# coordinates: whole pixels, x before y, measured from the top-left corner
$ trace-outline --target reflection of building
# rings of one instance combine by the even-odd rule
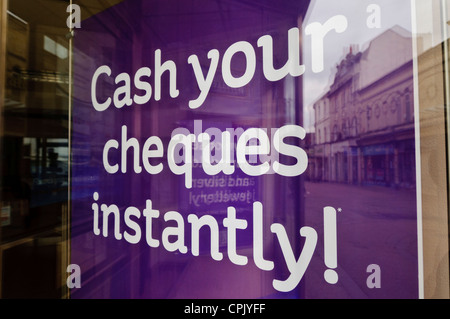
[[[371,41],[367,49],[361,52],[349,52],[338,65],[334,79],[328,91],[314,103],[315,117],[315,133],[309,152],[311,173],[310,178],[316,181],[325,181],[355,184],[371,184],[401,187],[409,187],[414,185],[415,178],[414,151],[414,128],[413,85],[411,39],[403,29],[397,27],[386,31]]]

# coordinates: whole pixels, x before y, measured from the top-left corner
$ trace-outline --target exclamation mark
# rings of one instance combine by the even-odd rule
[[[325,265],[329,268],[324,273],[324,277],[326,281],[330,284],[336,284],[338,280],[338,273],[333,269],[337,268],[337,233],[336,210],[332,207],[328,206],[324,208],[324,259]]]

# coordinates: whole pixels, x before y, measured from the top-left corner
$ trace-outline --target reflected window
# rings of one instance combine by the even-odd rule
[[[342,124],[342,138],[346,138],[348,134],[347,129],[347,122],[345,119]]]
[[[358,135],[357,120],[357,118],[355,117],[353,117],[351,127],[351,135],[355,137]]]
[[[409,90],[406,90],[405,97],[405,121],[408,122],[411,120],[412,109],[411,104],[411,99],[410,95]]]
[[[44,36],[44,42],[43,47],[44,45],[44,50],[57,56],[58,58],[62,59],[66,59],[68,56],[68,49],[67,49],[62,45],[58,43],[49,37],[45,35]]]
[[[333,141],[338,141],[339,137],[339,132],[338,127],[336,124],[333,128]]]

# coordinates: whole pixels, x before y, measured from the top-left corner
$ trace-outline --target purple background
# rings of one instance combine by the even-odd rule
[[[198,207],[189,202],[189,196],[202,193],[200,188],[185,189],[183,176],[176,176],[168,169],[166,153],[172,131],[183,126],[193,132],[194,120],[202,120],[203,128],[277,128],[289,124],[304,125],[303,82],[314,78],[305,76],[270,83],[262,74],[261,48],[256,47],[258,37],[269,34],[276,40],[274,61],[279,67],[287,60],[287,31],[296,25],[309,5],[307,1],[285,1],[275,6],[269,1],[148,1],[128,0],[82,22],[82,28],[76,30],[74,42],[74,92],[72,150],[71,262],[80,265],[82,273],[82,289],[72,289],[72,298],[418,298],[418,274],[414,131],[412,117],[402,124],[370,131],[367,125],[377,106],[362,105],[352,137],[343,120],[332,132],[333,124],[328,131],[329,140],[318,140],[318,121],[301,145],[308,152],[309,166],[303,175],[293,178],[270,174],[252,178],[255,186],[238,188],[216,187],[207,191],[251,192],[264,206],[265,257],[275,262],[274,271],[262,271],[252,262],[252,204],[244,203],[235,204],[238,218],[249,219],[247,231],[238,231],[238,253],[250,252],[247,266],[233,265],[226,255],[226,243],[221,245],[223,261],[214,261],[209,254],[208,240],[200,242],[201,254],[197,257],[191,255],[189,233],[185,236],[188,254],[167,252],[162,245],[151,249],[145,242],[144,223],[141,242],[135,245],[114,238],[111,228],[109,237],[95,236],[92,231],[92,193],[99,191],[99,204],[115,204],[123,210],[130,205],[144,209],[145,199],[152,199],[153,207],[160,211],[159,223],[154,224],[155,238],[161,239],[160,233],[166,225],[162,216],[173,209],[183,215],[188,230],[187,215],[193,213],[214,215],[220,224],[228,206],[221,202]],[[161,100],[117,109],[112,105],[104,112],[95,112],[90,99],[90,82],[95,69],[104,64],[111,66],[113,76],[125,71],[132,77],[139,67],[148,66],[153,70],[155,49],[162,49],[162,61],[173,60],[177,67],[177,87],[181,94],[175,99],[168,95],[168,82],[163,78]],[[203,105],[195,110],[188,109],[188,101],[197,97],[199,93],[188,57],[195,53],[203,64],[209,65],[206,56],[210,49],[218,49],[222,57],[226,49],[236,41],[249,41],[257,54],[256,74],[248,85],[238,89],[227,88],[220,75],[220,63],[212,89]],[[111,138],[120,140],[121,125],[128,125],[128,137],[136,137],[141,145],[152,135],[160,136],[164,146],[163,170],[159,175],[135,174],[129,165],[127,174],[107,174],[102,165],[103,146]],[[272,279],[284,280],[289,274],[276,237],[268,230],[272,223],[281,223],[286,229],[297,259],[303,245],[298,232],[303,225],[313,227],[318,232],[318,241],[314,256],[303,278],[296,289],[288,293],[277,292],[272,286]],[[326,267],[324,261],[322,208],[327,206],[343,209],[338,214],[338,284],[330,285],[322,278]],[[412,62],[410,61],[359,92],[361,101],[374,86],[401,78],[400,83],[412,83]],[[331,100],[339,91],[343,80],[355,61],[351,52],[341,60],[346,61],[335,75],[335,83],[326,94]],[[381,289],[368,289],[366,267],[377,263],[381,269]],[[102,81],[97,96],[100,101],[113,95],[115,84]],[[244,70],[237,57],[232,64],[237,75]],[[193,178],[207,178],[201,169],[194,169]],[[382,102],[382,91],[378,90],[381,112],[385,112]],[[237,168],[232,178],[246,176]],[[410,111],[398,108],[399,119]],[[362,51],[360,59],[370,57],[369,51]],[[302,49],[307,51],[309,43],[305,40]],[[364,10],[367,3],[358,2]],[[383,48],[396,51],[396,46]]]

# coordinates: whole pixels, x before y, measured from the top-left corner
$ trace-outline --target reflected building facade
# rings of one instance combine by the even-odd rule
[[[384,32],[370,42],[365,49],[359,50],[355,46],[350,47],[337,66],[329,89],[314,104],[314,128],[309,149],[309,180],[320,182],[334,182],[358,185],[378,185],[405,188],[413,188],[415,184],[415,173],[411,168],[415,166],[413,84],[411,39],[407,32],[400,27],[394,27]]]

